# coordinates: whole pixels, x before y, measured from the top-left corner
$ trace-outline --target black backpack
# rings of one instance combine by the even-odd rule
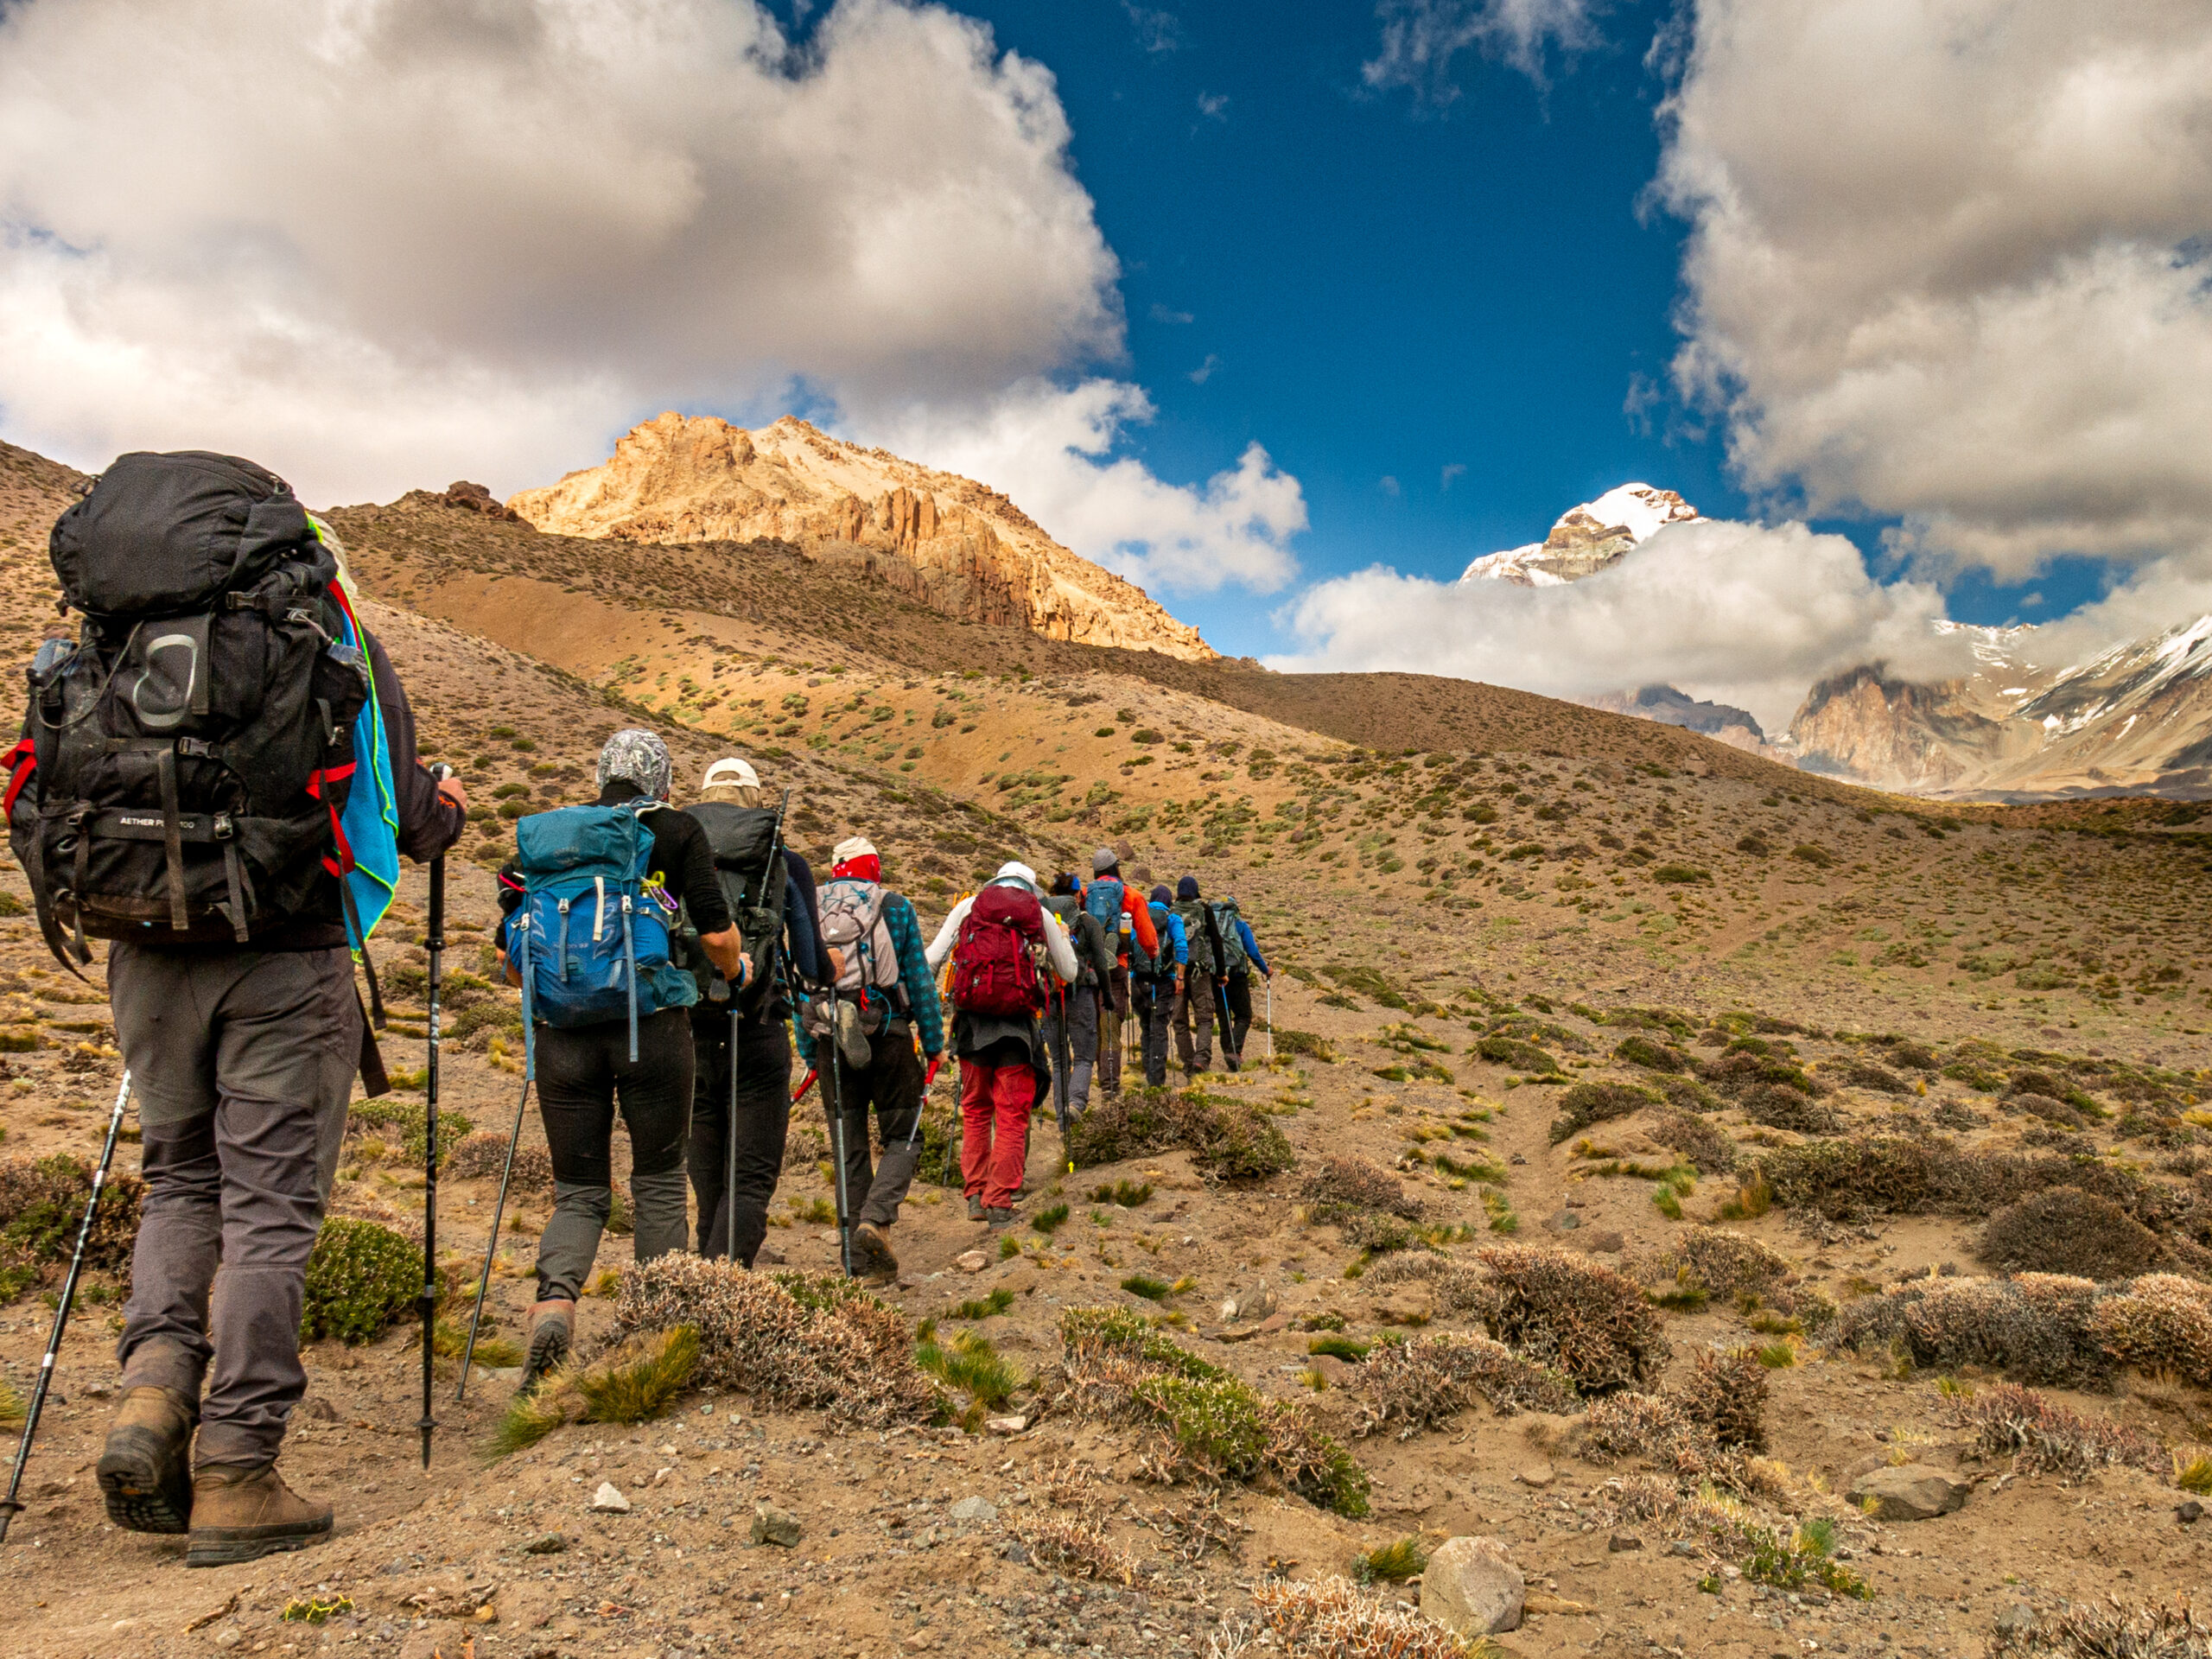
[[[753,958],[753,977],[738,1000],[738,1012],[747,1015],[766,1011],[772,987],[781,992],[787,883],[779,811],[709,800],[683,809],[704,829],[714,858],[718,882]],[[677,960],[692,972],[699,985],[701,1002],[727,1007],[730,1001],[728,983],[708,956],[687,910],[678,917]]]
[[[1046,899],[1044,906],[1062,922],[1070,937],[1078,965],[1077,985],[1087,987],[1100,984],[1103,972],[1110,976],[1113,962],[1106,932],[1097,918],[1087,912],[1081,899],[1072,895],[1058,895]]]
[[[29,671],[29,704],[5,801],[13,850],[28,875],[48,945],[69,967],[90,960],[87,937],[158,943],[251,942],[256,934],[312,913],[336,917],[344,895],[337,828],[353,768],[353,721],[368,696],[368,671],[359,650],[337,643],[344,620],[330,590],[338,566],[286,483],[249,461],[201,452],[124,454],[54,524],[49,550],[66,605],[84,613],[78,642],[48,641]]]

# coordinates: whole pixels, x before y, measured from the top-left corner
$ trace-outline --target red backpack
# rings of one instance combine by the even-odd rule
[[[1041,1012],[1046,1000],[1037,963],[1045,946],[1043,908],[1036,894],[1019,886],[987,886],[977,893],[955,945],[950,992],[953,1003],[961,1012],[1018,1019]]]

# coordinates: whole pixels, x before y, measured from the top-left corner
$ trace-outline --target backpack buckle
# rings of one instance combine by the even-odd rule
[[[227,841],[232,838],[235,833],[234,821],[230,814],[217,814],[213,817],[212,832],[214,839],[219,842]]]

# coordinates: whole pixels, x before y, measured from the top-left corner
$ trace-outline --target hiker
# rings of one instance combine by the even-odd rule
[[[351,950],[388,906],[401,855],[426,862],[451,845],[466,825],[467,792],[420,765],[410,699],[380,641],[361,626],[339,542],[272,473],[236,457],[191,452],[122,455],[54,524],[49,548],[66,605],[84,615],[79,641],[48,640],[39,652],[4,805],[46,941],[73,973],[92,959],[87,939],[111,940],[106,976],[115,1030],[138,1103],[144,1188],[119,1342],[120,1401],[95,1471],[108,1519],[124,1530],[189,1535],[185,1565],[213,1567],[308,1547],[331,1535],[333,1506],[296,1495],[276,1467],[290,1417],[306,1391],[299,1347],[307,1267],[336,1173],[356,1069],[372,1094],[388,1087],[356,989]]]
[[[877,1284],[894,1281],[899,1266],[887,1236],[918,1166],[926,1063],[933,1065],[944,1049],[944,1029],[937,987],[925,955],[919,922],[909,900],[883,884],[880,855],[868,838],[854,836],[834,848],[831,880],[820,889],[821,931],[837,970],[830,995],[809,999],[801,1032],[802,1051],[821,1080],[824,1108],[842,1153],[846,1253],[853,1277]],[[884,1150],[880,1164],[872,1162],[868,1117],[872,1107]]]
[[[1182,925],[1187,953],[1179,993],[1173,1006],[1173,1019],[1179,1057],[1188,1077],[1194,1078],[1211,1068],[1213,1033],[1218,1018],[1217,1005],[1224,964],[1209,928],[1209,915],[1196,877],[1185,874],[1178,881],[1173,911]],[[1225,1028],[1222,1033],[1225,1058],[1230,1034]]]
[[[764,804],[758,773],[742,757],[715,760],[705,772],[699,801],[685,810],[705,829],[724,890],[753,956],[753,980],[747,994],[736,996],[702,953],[692,952],[689,964],[700,981],[701,1000],[691,1011],[695,1084],[686,1163],[697,1211],[697,1253],[712,1258],[729,1254],[734,1205],[736,1258],[750,1269],[766,1236],[768,1211],[784,1161],[789,1125],[792,984],[817,985],[825,976],[816,881],[808,862],[782,838],[779,809]],[[731,1036],[734,1011],[737,1036],[733,1097]],[[734,1162],[735,1184],[725,1193]]]
[[[1106,930],[1116,957],[1115,969],[1100,988],[1099,1041],[1096,1081],[1109,1096],[1119,1092],[1122,1064],[1122,1023],[1130,1012],[1129,965],[1134,947],[1141,948],[1147,957],[1158,955],[1159,945],[1147,903],[1121,878],[1118,856],[1110,848],[1098,848],[1092,855],[1092,880],[1082,891],[1084,907]]]
[[[1010,860],[980,892],[957,903],[927,950],[932,970],[950,958],[953,963],[954,1047],[960,1061],[963,1182],[969,1218],[1000,1229],[1010,1224],[1026,1170],[1028,1120],[1050,1084],[1040,1020],[1048,992],[1039,971],[1039,957],[1063,988],[1074,982],[1079,971],[1075,954],[1059,920],[1045,910],[1033,869]]]
[[[1044,906],[1066,930],[1078,964],[1075,982],[1057,993],[1048,993],[1044,1020],[1045,1052],[1058,1071],[1059,1061],[1066,1061],[1066,1077],[1053,1084],[1071,1120],[1087,1109],[1095,1067],[1103,1056],[1103,996],[1117,965],[1115,948],[1101,922],[1089,909],[1080,882],[1071,872],[1058,875]]]
[[[1189,957],[1181,919],[1173,913],[1171,891],[1161,884],[1152,890],[1147,907],[1157,948],[1147,951],[1140,938],[1133,944],[1130,954],[1131,1005],[1139,1026],[1146,1084],[1154,1088],[1165,1086],[1172,1014],[1178,997],[1178,978]]]
[[[596,763],[597,798],[588,806],[536,814],[517,823],[518,852],[500,870],[500,962],[510,983],[522,983],[518,925],[528,916],[532,963],[531,1027],[538,1103],[556,1179],[554,1211],[541,1235],[522,1390],[564,1362],[573,1344],[576,1301],[589,1278],[613,1206],[612,1134],[618,1102],[631,1145],[630,1190],[635,1259],[644,1263],[687,1243],[685,1154],[693,1094],[694,1058],[689,1010],[699,996],[696,979],[670,961],[666,916],[681,905],[702,950],[734,989],[743,991],[751,967],[716,873],[713,848],[700,821],[668,805],[673,768],[665,743],[652,732],[625,728],[607,738]],[[611,841],[635,849],[620,856],[643,867],[639,913],[623,911],[624,931],[635,931],[634,962],[627,971],[610,917],[613,878],[588,876],[581,893],[557,898],[560,875],[576,867],[577,848]],[[580,998],[601,976],[570,969],[589,950],[612,950],[613,991],[591,1006],[563,1004],[566,985]]]
[[[1232,1020],[1232,1046],[1241,1059],[1254,1016],[1250,979],[1255,968],[1263,978],[1271,978],[1273,972],[1260,950],[1249,921],[1242,916],[1234,897],[1211,903],[1208,907],[1228,957],[1224,994]]]

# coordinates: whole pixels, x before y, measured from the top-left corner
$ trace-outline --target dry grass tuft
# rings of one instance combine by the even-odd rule
[[[489,1129],[474,1132],[460,1141],[449,1156],[442,1173],[449,1179],[498,1179],[505,1162],[509,1135]],[[550,1154],[544,1147],[525,1144],[517,1147],[511,1181],[512,1190],[524,1192],[550,1191],[555,1182]]]
[[[1370,1402],[1357,1433],[1364,1436],[1399,1425],[1398,1439],[1406,1440],[1483,1399],[1503,1416],[1523,1408],[1560,1414],[1573,1412],[1581,1403],[1572,1383],[1562,1373],[1527,1358],[1491,1338],[1471,1333],[1445,1332],[1378,1344],[1359,1370],[1359,1386]]]
[[[1287,1650],[1303,1659],[1489,1659],[1499,1650],[1485,1639],[1463,1637],[1432,1620],[1402,1611],[1382,1594],[1365,1591],[1343,1577],[1308,1583],[1279,1580],[1259,1584],[1251,1592],[1262,1619],[1282,1640]]]
[[[1497,1301],[1483,1313],[1491,1335],[1535,1360],[1559,1370],[1585,1395],[1639,1386],[1658,1378],[1668,1363],[1669,1350],[1657,1313],[1647,1305],[1637,1284],[1622,1274],[1561,1249],[1503,1244],[1478,1252],[1491,1278]]]
[[[796,1274],[754,1274],[728,1263],[678,1253],[624,1271],[615,1305],[618,1337],[689,1324],[698,1332],[697,1382],[748,1390],[760,1401],[783,1408],[821,1408],[834,1424],[874,1427],[931,1418],[942,1409],[938,1392],[914,1363],[911,1336],[905,1317],[840,1277]]]
[[[1134,1089],[1096,1100],[1071,1129],[1068,1150],[1071,1160],[1084,1167],[1187,1149],[1200,1173],[1222,1181],[1256,1179],[1292,1168],[1297,1157],[1279,1128],[1243,1102],[1191,1089],[1172,1093],[1165,1090]]]
[[[1376,1264],[1365,1275],[1365,1282],[1375,1288],[1417,1280],[1430,1283],[1434,1304],[1438,1313],[1478,1313],[1494,1306],[1497,1298],[1489,1279],[1476,1268],[1446,1255],[1425,1252],[1395,1255]]]

